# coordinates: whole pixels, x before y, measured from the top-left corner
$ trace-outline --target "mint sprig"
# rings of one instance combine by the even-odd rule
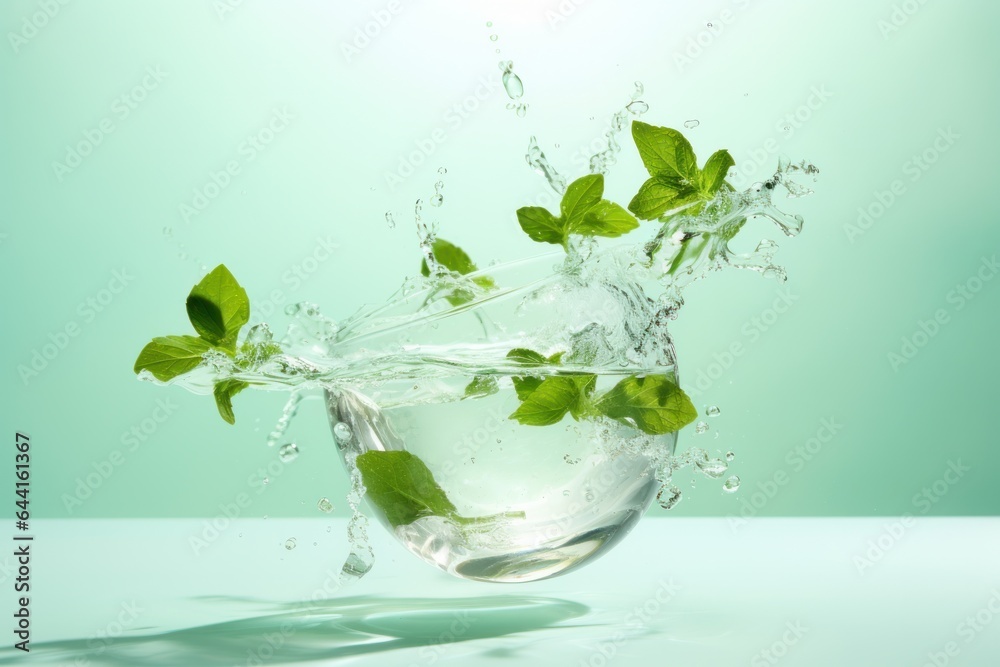
[[[632,125],[632,135],[641,158],[650,176],[630,202],[628,207],[630,211],[643,220],[657,219],[670,211],[692,203],[709,200],[723,187],[732,187],[725,183],[726,175],[735,162],[727,150],[720,150],[713,154],[706,163],[704,169],[698,170],[696,156],[689,142],[679,131],[670,128],[654,126],[635,120]]]
[[[155,338],[142,349],[134,365],[134,373],[149,371],[158,381],[168,381],[193,370],[201,364],[205,354],[213,350],[220,351],[233,359],[240,330],[249,321],[250,305],[246,292],[225,265],[220,264],[193,287],[186,301],[188,317],[199,336],[181,335]],[[231,379],[217,382],[213,392],[220,415],[230,424],[236,423],[232,407],[232,397],[248,386],[246,382]]]
[[[437,264],[450,271],[463,275],[477,272],[478,268],[466,252],[454,244],[442,238],[436,238],[431,246],[431,251]],[[474,295],[467,290],[457,289],[446,297],[451,305],[456,306],[473,301]],[[496,288],[496,283],[490,276],[484,275],[472,277],[472,282],[484,290],[488,291]],[[420,272],[422,276],[429,277],[431,272],[426,259],[421,262]]]
[[[579,178],[568,186],[561,201],[560,210],[561,215],[557,217],[545,208],[535,206],[519,208],[516,213],[521,228],[535,241],[561,245],[568,248],[569,236],[575,234],[587,236],[618,237],[638,227],[637,219],[620,206],[603,198],[605,184],[603,174],[591,174]]]

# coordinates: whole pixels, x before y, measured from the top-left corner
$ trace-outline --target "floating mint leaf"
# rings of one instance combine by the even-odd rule
[[[466,386],[464,398],[473,398],[485,396],[497,393],[499,387],[497,379],[493,376],[481,375],[476,375],[470,383]]]
[[[709,197],[713,196],[723,185],[727,174],[730,168],[734,166],[735,162],[727,150],[721,149],[714,153],[706,162],[704,167],[701,172],[700,179],[701,190],[703,194]]]
[[[232,398],[241,391],[250,385],[242,381],[229,379],[216,383],[214,390],[214,395],[219,412],[223,419],[230,424],[235,424],[235,417],[232,406]]]
[[[438,238],[432,245],[432,252],[437,263],[449,270],[464,275],[478,271],[478,268],[465,251],[448,241]],[[455,306],[471,301],[475,297],[467,290],[459,290],[447,297],[449,302]],[[496,283],[491,277],[484,275],[472,277],[474,283],[485,290],[490,290],[496,288]],[[430,276],[430,270],[425,259],[421,263],[421,275],[426,277]]]
[[[134,365],[134,372],[148,371],[158,380],[167,381],[194,369],[201,363],[203,354],[214,348],[209,342],[201,338],[192,336],[168,336],[155,338],[142,349]]]
[[[528,394],[516,411],[509,416],[524,425],[542,426],[558,423],[576,405],[579,394],[579,387],[572,377],[564,376],[555,376],[546,378]]]
[[[602,198],[604,190],[604,174],[591,174],[580,178],[568,186],[560,204],[561,216],[557,217],[542,207],[525,207],[517,210],[517,217],[522,228],[533,240],[566,246],[571,234],[590,236],[617,237],[639,226],[636,218],[618,205]]]
[[[422,517],[434,515],[448,517],[456,514],[456,509],[422,460],[407,451],[382,451],[372,450],[358,456],[356,462],[366,489],[366,494],[376,506],[382,510],[391,526],[395,527],[412,523]]]
[[[600,398],[596,403],[596,409],[609,417],[635,427],[649,434],[664,434],[676,431],[693,421],[697,417],[697,413],[688,396],[667,377],[660,375],[650,375],[643,377],[629,377],[622,380]]]
[[[200,336],[213,344],[218,345],[231,352],[235,350],[235,342],[240,330],[249,320],[250,311],[249,300],[246,293],[226,267],[220,264],[207,275],[191,290],[186,303],[189,319]]]
[[[529,349],[521,348],[516,348],[507,353],[506,357],[511,360],[519,364],[529,366],[540,366],[546,364],[546,358],[541,354]]]

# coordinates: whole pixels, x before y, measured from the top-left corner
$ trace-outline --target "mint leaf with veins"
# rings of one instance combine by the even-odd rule
[[[220,264],[202,279],[191,291],[187,299],[186,306],[190,321],[201,337],[213,344],[231,351],[235,350],[236,339],[241,328],[249,321],[250,307],[246,292],[227,268]]]
[[[516,213],[521,229],[536,241],[567,246],[570,235],[575,234],[587,236],[618,237],[638,227],[638,223],[634,216],[617,204],[603,198],[605,184],[603,174],[591,174],[579,178],[568,186],[560,204],[560,216],[556,216],[544,208],[535,206],[518,209]]]

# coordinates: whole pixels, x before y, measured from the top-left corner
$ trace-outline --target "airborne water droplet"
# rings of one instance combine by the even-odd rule
[[[703,434],[709,430],[709,426],[707,422],[703,421],[699,421],[696,425],[696,430],[695,428],[697,434]]]
[[[728,493],[735,493],[739,489],[741,481],[739,476],[733,475],[726,480],[723,485],[723,490]]]
[[[695,119],[685,121],[684,126],[685,128],[690,129],[696,128],[700,125],[700,121]]]
[[[508,60],[499,62],[499,67],[502,72],[502,82],[506,92],[511,100],[516,100],[523,96],[524,91],[522,81],[513,70],[513,61]]]
[[[728,462],[732,462],[735,458],[735,454],[731,451],[730,451],[726,453],[725,457]]]
[[[718,406],[709,406],[706,410],[706,414],[710,417],[720,416],[721,410]]]
[[[634,115],[641,115],[647,111],[648,111],[648,104],[640,100],[635,101],[627,105],[626,109]]]
[[[318,509],[325,513],[329,513],[333,511],[334,507],[330,500],[326,496],[318,500],[317,505]]]
[[[496,34],[491,34],[490,36],[490,40],[494,42],[496,42],[498,39],[498,35]]]
[[[293,550],[296,546],[296,539],[294,538],[289,538],[285,543],[284,545],[287,550]]]
[[[294,443],[289,443],[282,446],[279,450],[279,458],[284,462],[290,462],[296,459],[299,453],[298,446]]]
[[[385,219],[388,226],[391,229],[395,228],[396,224],[392,213],[387,211],[385,214]]]
[[[679,501],[681,500],[682,494],[681,490],[676,486],[671,484],[662,488],[661,489],[657,496],[657,500],[663,509],[669,510],[676,506]]]

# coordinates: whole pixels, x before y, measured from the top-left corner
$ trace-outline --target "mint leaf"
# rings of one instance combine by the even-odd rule
[[[697,413],[688,396],[667,377],[660,375],[651,375],[643,377],[634,376],[623,379],[597,401],[595,408],[611,418],[638,428],[648,434],[664,434],[676,431],[693,421],[697,417]]]
[[[582,223],[585,214],[601,201],[604,189],[604,179],[603,174],[590,174],[577,179],[568,186],[563,196],[560,207],[564,229],[572,229]]]
[[[246,293],[226,267],[220,264],[201,280],[190,292],[186,304],[190,321],[201,337],[232,352],[235,348],[236,339],[240,330],[249,320],[250,311],[249,300]]]
[[[604,190],[604,174],[590,174],[576,180],[568,186],[560,205],[561,216],[557,217],[542,207],[525,207],[517,210],[518,221],[524,231],[535,241],[566,245],[571,234],[591,236],[617,237],[637,227],[638,223],[634,217],[620,206],[602,198]]]
[[[547,363],[558,364],[562,356],[562,351],[553,355],[547,360],[542,354],[523,348],[516,348],[507,353],[506,357],[518,364],[526,366],[541,366]],[[518,398],[523,401],[543,382],[543,378],[537,377],[513,376],[512,379]]]
[[[201,338],[192,336],[168,336],[155,338],[142,349],[134,365],[134,372],[137,374],[146,369],[158,380],[167,381],[194,369],[201,363],[203,354],[214,348],[209,342]]]
[[[470,383],[466,386],[464,398],[470,398],[481,397],[497,393],[499,387],[497,379],[493,376],[481,375],[476,375]]]
[[[565,229],[562,219],[556,217],[544,208],[535,206],[519,208],[516,213],[521,228],[529,237],[538,242],[557,244],[565,243]]]
[[[579,388],[575,380],[569,376],[553,376],[544,379],[534,390],[529,393],[515,412],[509,417],[524,425],[544,426],[558,423],[577,404],[579,393]]]
[[[682,134],[674,129],[654,126],[635,120],[632,124],[633,138],[644,165],[651,176],[658,177],[675,178],[693,184],[697,182],[698,172],[696,156],[690,144]]]
[[[381,510],[392,527],[410,524],[423,517],[432,515],[449,517],[457,515],[456,509],[422,460],[407,451],[384,451],[372,450],[358,456],[356,462],[366,489],[366,496]]]
[[[214,395],[219,412],[223,419],[230,424],[235,424],[235,417],[232,406],[232,397],[250,385],[249,384],[238,380],[229,379],[216,383],[214,390]]]
[[[519,364],[529,366],[540,366],[546,364],[546,358],[541,354],[526,348],[516,348],[507,353],[506,357],[511,360]]]
[[[704,167],[701,172],[700,179],[701,190],[703,194],[709,197],[713,196],[722,186],[728,173],[729,169],[735,165],[735,161],[726,149],[720,149],[714,153],[706,162]]]

